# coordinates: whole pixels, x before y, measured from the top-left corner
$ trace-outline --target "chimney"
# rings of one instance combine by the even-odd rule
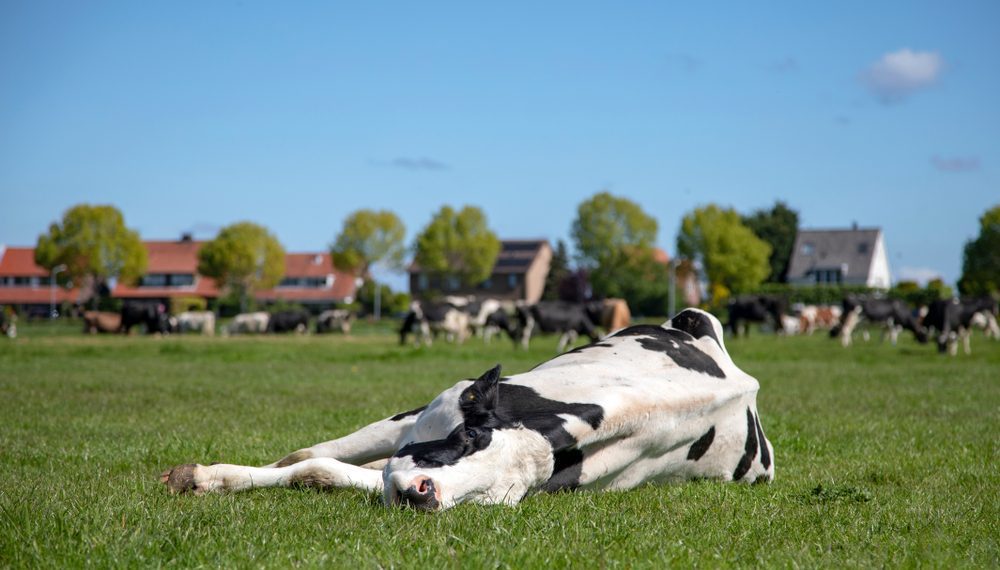
[[[857,221],[852,221],[852,230],[858,230],[858,225]]]
[[[194,239],[191,232],[185,232],[181,234],[180,241],[183,242],[190,242]]]

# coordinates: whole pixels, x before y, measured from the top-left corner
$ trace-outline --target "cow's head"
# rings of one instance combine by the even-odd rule
[[[424,510],[442,510],[463,502],[516,505],[529,490],[545,480],[551,473],[553,466],[552,447],[542,435],[502,416],[498,409],[500,370],[499,364],[476,380],[461,393],[458,404],[464,421],[454,428],[445,439],[414,443],[402,447],[390,460],[383,472],[384,498],[387,505],[402,505]]]

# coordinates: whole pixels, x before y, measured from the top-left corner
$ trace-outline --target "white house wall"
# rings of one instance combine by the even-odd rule
[[[875,288],[888,289],[891,284],[891,276],[887,254],[883,236],[880,232],[875,243],[871,266],[868,275],[867,286]]]

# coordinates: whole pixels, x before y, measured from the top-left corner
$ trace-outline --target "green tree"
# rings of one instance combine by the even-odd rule
[[[449,206],[443,206],[433,217],[430,223],[417,235],[415,243],[415,262],[424,271],[430,274],[440,276],[456,276],[466,285],[475,285],[485,280],[490,275],[500,249],[500,241],[494,232],[488,228],[486,215],[477,207],[466,206],[457,212]]]
[[[249,222],[239,222],[223,228],[215,238],[203,245],[198,254],[198,273],[213,278],[239,296],[242,308],[246,307],[247,299],[254,291],[274,287],[280,282],[285,270],[285,251],[279,242],[265,227]]]
[[[577,208],[577,216],[572,225],[571,234],[578,253],[579,260],[582,265],[593,268],[607,262],[609,257],[616,258],[623,254],[624,248],[651,248],[655,240],[658,227],[656,220],[645,213],[639,205],[625,198],[615,196],[607,192],[601,192],[582,202]]]
[[[66,265],[66,270],[61,276],[90,288],[92,302],[97,304],[100,291],[106,291],[108,279],[115,278],[126,283],[133,283],[145,272],[147,261],[147,252],[137,232],[126,227],[121,213],[115,206],[80,204],[65,212],[60,223],[52,223],[47,234],[39,235],[35,253],[35,262],[50,271],[58,265]]]
[[[657,316],[666,315],[669,290],[668,268],[664,263],[656,261],[653,249],[648,247],[625,246],[621,255],[609,257],[589,275],[596,296],[624,298],[636,315]]]
[[[551,260],[548,275],[547,273],[542,299],[545,300],[560,300],[560,284],[570,275],[571,271],[569,264],[569,256],[566,244],[563,240],[558,240],[556,247]]]
[[[968,241],[964,247],[962,276],[957,284],[962,295],[980,295],[991,294],[996,295],[1000,290],[1000,204],[986,211],[980,219],[980,233],[976,239]]]
[[[615,196],[607,192],[600,192],[578,205],[577,216],[572,225],[571,232],[578,254],[578,261],[589,270],[589,279],[594,295],[600,297],[623,297],[633,306],[640,304],[637,288],[645,289],[647,285],[663,288],[664,296],[667,284],[665,278],[659,283],[645,284],[637,282],[649,277],[656,267],[650,264],[652,257],[652,245],[655,241],[658,225],[656,220],[644,212],[639,205],[626,198]]]
[[[377,211],[364,209],[353,212],[344,222],[341,232],[330,247],[333,263],[338,269],[358,275],[367,280],[371,278],[370,270],[375,264],[380,263],[390,269],[397,270],[402,269],[406,252],[404,243],[405,233],[405,226],[397,215],[387,210]]]
[[[724,209],[712,204],[695,210],[684,216],[677,239],[677,248],[680,255],[701,262],[712,289],[713,300],[718,302],[731,292],[743,292],[759,285],[767,276],[770,270],[768,261],[772,247],[759,238],[743,224],[738,213],[731,209]]]
[[[743,217],[742,221],[757,237],[771,245],[772,250],[768,260],[771,269],[768,282],[780,283],[786,281],[787,270],[798,229],[799,216],[797,211],[790,208],[783,201],[777,201],[771,209],[763,209],[755,211],[751,215]]]

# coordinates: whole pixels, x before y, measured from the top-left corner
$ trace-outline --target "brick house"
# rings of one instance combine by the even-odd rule
[[[415,298],[425,298],[437,295],[473,295],[483,298],[493,298],[507,300],[521,300],[531,303],[537,302],[542,296],[551,261],[553,251],[548,241],[543,239],[523,239],[519,240],[501,240],[501,248],[490,276],[482,283],[472,286],[463,285],[458,278],[450,276],[438,276],[425,273],[415,262],[408,268],[410,293]]]
[[[76,304],[81,292],[76,288],[55,287],[54,292],[50,285],[50,272],[34,263],[34,247],[9,247],[0,245],[0,305],[9,306],[20,312],[36,316],[47,315],[54,295],[54,301],[57,307],[65,303]]]

